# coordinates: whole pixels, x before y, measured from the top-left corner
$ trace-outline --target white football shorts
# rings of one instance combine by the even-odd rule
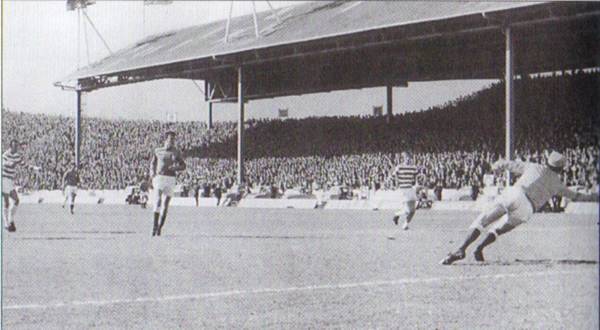
[[[173,197],[174,193],[174,189],[176,185],[176,180],[174,176],[157,175],[153,179],[152,184],[154,193],[156,194],[160,191],[165,195],[169,197]]]
[[[78,191],[76,186],[72,186],[68,185],[65,188],[65,195],[69,196],[72,195],[76,195]]]
[[[533,207],[524,190],[520,186],[507,187],[499,197],[495,200],[494,207],[500,205],[505,209],[507,213],[497,221],[494,224],[490,229],[490,233],[501,227],[505,224],[509,224],[515,227],[523,223],[528,221],[534,212]],[[476,219],[473,223],[470,228],[480,228],[485,227],[491,224],[491,222],[487,223],[479,223]]]
[[[4,177],[1,178],[2,182],[2,193],[5,194],[9,194],[15,189],[14,186],[14,181],[11,179]]]
[[[417,198],[415,188],[399,188],[401,206],[395,214],[395,215],[400,216],[407,215],[415,211]]]

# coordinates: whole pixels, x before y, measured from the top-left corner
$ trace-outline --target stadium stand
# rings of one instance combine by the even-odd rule
[[[421,184],[432,188],[439,183],[445,188],[482,187],[484,174],[489,173],[491,164],[502,155],[504,140],[502,125],[504,113],[504,86],[501,82],[468,96],[418,112],[395,115],[390,125],[381,117],[366,116],[331,117],[279,120],[249,120],[247,131],[247,154],[246,173],[250,189],[273,191],[274,196],[290,188],[301,188],[305,190],[343,185],[351,187],[395,188],[396,182],[384,182],[403,150],[413,151],[420,169]],[[188,168],[178,179],[190,190],[201,184],[230,188],[235,180],[236,124],[231,122],[217,123],[211,131],[204,123],[192,122],[163,123],[156,121],[119,121],[84,117],[83,128],[81,187],[85,189],[121,189],[144,180],[149,168],[151,150],[160,143],[161,133],[167,128],[177,131],[179,145],[187,156]],[[568,185],[590,187],[598,183],[599,136],[598,91],[600,87],[600,72],[589,72],[578,71],[516,80],[517,106],[516,117],[516,156],[522,160],[545,162],[545,151],[554,148],[566,154],[567,164],[564,179]],[[14,112],[2,109],[2,148],[13,137],[28,144],[24,151],[25,158],[44,167],[40,173],[21,171],[16,183],[25,190],[60,189],[62,175],[73,158],[73,118]],[[496,183],[504,183],[501,176]]]

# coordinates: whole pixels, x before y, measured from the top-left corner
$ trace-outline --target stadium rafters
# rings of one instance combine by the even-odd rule
[[[257,13],[260,38],[256,37],[254,20],[248,15],[232,19],[230,23],[235,30],[225,43],[223,36],[228,25],[221,21],[148,37],[60,80],[54,85],[67,89],[75,89],[78,94],[103,88],[159,79],[191,79],[204,81],[205,100],[209,102],[209,117],[213,102],[239,102],[238,143],[238,181],[243,182],[243,139],[244,103],[249,100],[349,89],[386,86],[389,96],[392,86],[404,86],[410,81],[429,81],[453,79],[507,79],[506,157],[511,158],[514,103],[512,81],[516,74],[523,74],[600,66],[600,3],[586,2],[375,2],[368,1],[352,2],[336,1],[307,3],[277,10],[279,20],[270,12]],[[391,115],[391,97],[388,97],[388,115]]]

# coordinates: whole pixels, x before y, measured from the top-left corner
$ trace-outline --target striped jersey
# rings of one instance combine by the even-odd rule
[[[398,178],[399,188],[412,188],[416,183],[417,167],[410,165],[400,165],[396,167],[395,171]]]
[[[22,155],[18,152],[13,153],[9,150],[2,154],[2,177],[14,180],[17,170],[17,166],[23,163]]]

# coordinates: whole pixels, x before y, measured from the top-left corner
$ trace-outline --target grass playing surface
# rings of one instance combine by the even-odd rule
[[[135,206],[77,205],[74,217],[58,205],[23,205],[17,210],[17,233],[2,232],[2,322],[3,328],[201,328],[412,328],[466,329],[485,328],[598,329],[598,235],[597,216],[538,214],[528,223],[501,238],[486,250],[487,263],[474,262],[470,249],[466,259],[451,266],[442,266],[437,263],[462,241],[476,213],[418,211],[409,232],[393,225],[390,211],[273,210],[172,207],[161,238],[151,238],[152,212]]]

